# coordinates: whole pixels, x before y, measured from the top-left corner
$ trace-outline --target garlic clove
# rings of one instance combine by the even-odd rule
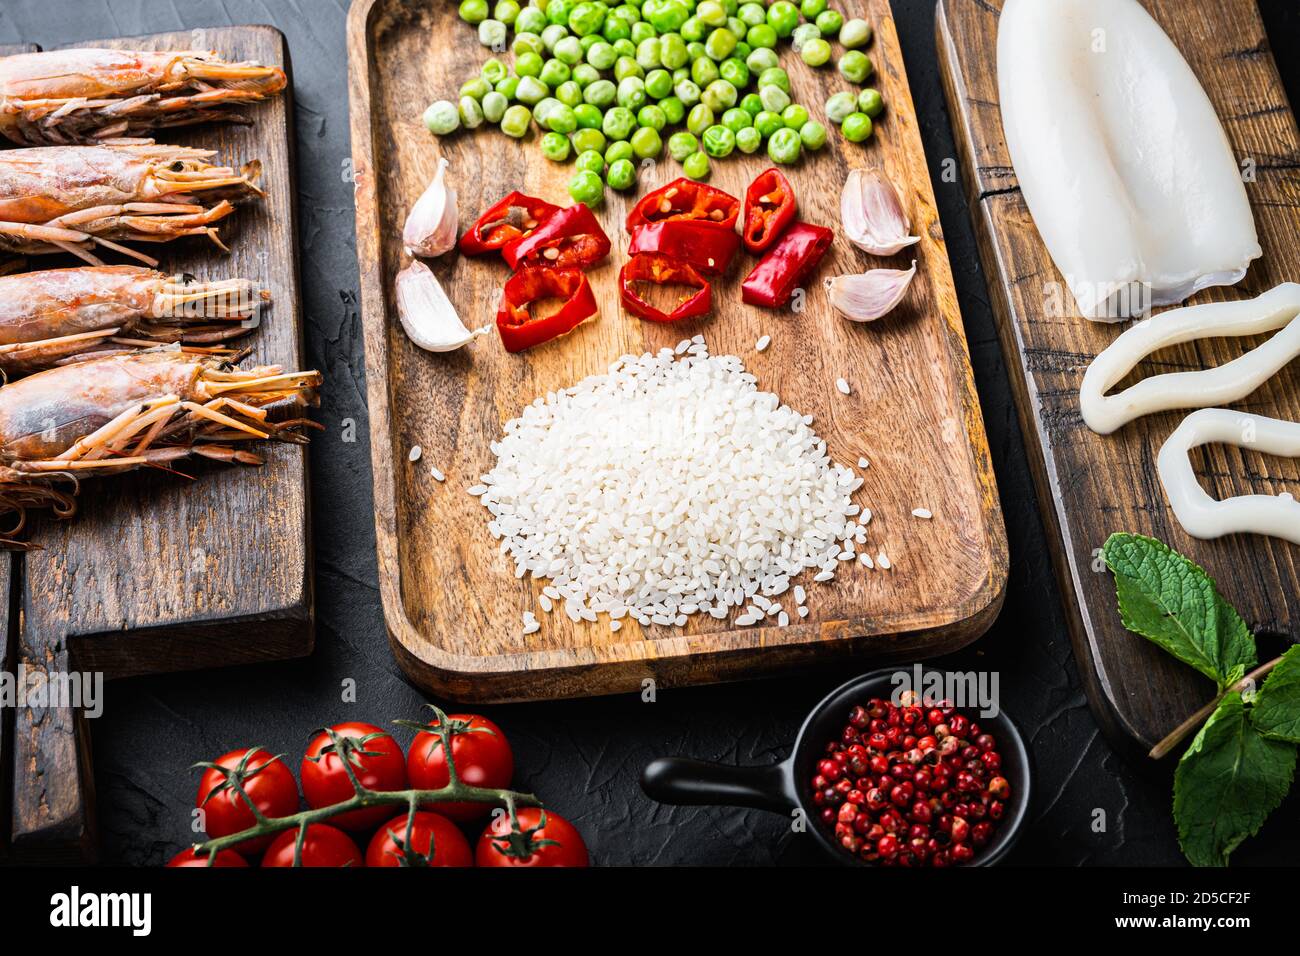
[[[422,262],[417,260],[396,275],[395,290],[399,318],[409,338],[419,347],[434,352],[451,352],[467,344],[479,335],[486,334],[488,326],[471,331],[465,327],[432,271]]]
[[[411,210],[404,225],[403,242],[407,254],[411,256],[436,257],[448,252],[455,246],[458,233],[458,211],[457,192],[446,185],[445,172],[449,164],[445,158],[439,158],[437,171],[430,184]]]
[[[874,321],[890,313],[904,298],[917,271],[917,264],[915,260],[909,270],[894,270],[886,269],[872,270],[862,274],[839,276],[825,281],[832,306],[847,319],[858,322]]]
[[[852,243],[870,254],[883,257],[894,255],[919,241],[919,237],[910,236],[910,221],[897,190],[892,183],[879,169],[852,169],[846,179],[841,195],[841,219],[844,232]]]

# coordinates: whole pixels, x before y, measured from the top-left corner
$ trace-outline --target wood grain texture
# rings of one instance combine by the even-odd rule
[[[1079,414],[1078,389],[1088,364],[1119,335],[1123,328],[1043,315],[1044,285],[1063,281],[1047,253],[1016,184],[1001,126],[996,73],[996,31],[1002,0],[941,0],[936,24],[941,69],[999,329],[1072,630],[1072,639],[1094,710],[1110,737],[1135,752],[1144,752],[1213,694],[1212,684],[1121,626],[1112,577],[1098,570],[1095,554],[1112,531],[1135,531],[1160,538],[1206,567],[1247,620],[1262,632],[1300,636],[1300,549],[1280,540],[1240,535],[1205,543],[1183,533],[1160,486],[1154,463],[1160,447],[1187,412],[1171,412],[1142,419],[1107,437],[1088,431]],[[1300,277],[1300,140],[1254,0],[1142,0],[1191,64],[1213,102],[1239,161],[1255,163],[1257,179],[1247,185],[1265,255],[1237,288],[1206,290],[1191,303],[1238,300]],[[1213,447],[1196,453],[1197,473],[1215,497],[1296,491],[1300,463],[1269,458],[1235,448]],[[1260,340],[1208,340],[1162,351],[1137,370],[1142,376],[1223,364],[1259,344]],[[1300,370],[1292,366],[1236,407],[1264,415],[1300,421]]]
[[[50,669],[101,672],[111,678],[298,657],[310,653],[314,640],[305,449],[268,443],[263,468],[239,468],[187,462],[182,469],[192,480],[159,471],[83,482],[78,515],[70,521],[40,520],[21,580],[19,660]],[[259,330],[240,343],[252,348],[250,361],[302,369],[303,355],[296,236],[291,87],[282,97],[249,109],[252,125],[196,127],[159,132],[159,141],[218,149],[221,159],[234,165],[260,158],[266,199],[242,207],[220,226],[231,255],[196,240],[158,247],[163,269],[212,279],[235,275],[255,279],[274,296]],[[18,713],[13,831],[16,850],[46,855],[93,844],[88,744],[70,710],[52,710]],[[130,49],[214,49],[231,60],[249,59],[289,68],[284,36],[269,26],[240,26],[75,44]]]
[[[533,138],[517,143],[490,129],[432,140],[419,121],[427,101],[452,94],[488,55],[471,29],[444,6],[422,0],[370,0],[354,4],[350,16],[351,109],[381,589],[392,646],[402,667],[421,687],[465,701],[500,701],[625,692],[651,676],[662,684],[700,683],[776,672],[838,654],[874,661],[922,657],[958,648],[982,634],[1001,607],[1007,571],[1006,540],[961,319],[888,0],[849,3],[849,11],[875,23],[876,80],[890,107],[871,146],[847,145],[832,131],[831,145],[789,172],[807,220],[837,226],[839,189],[849,165],[881,164],[900,187],[922,241],[916,252],[923,268],[906,303],[884,322],[857,326],[834,315],[818,280],[802,313],[774,313],[742,306],[738,288],[747,260],[715,288],[713,317],[666,328],[621,313],[614,281],[627,245],[622,223],[631,198],[610,192],[600,215],[616,253],[591,273],[602,316],[563,340],[518,356],[507,355],[494,335],[450,356],[424,353],[407,341],[394,315],[391,278],[406,264],[399,244],[403,219],[444,155],[460,200],[462,227],[513,187],[565,205],[572,165],[547,163]],[[686,628],[571,624],[563,614],[546,616],[540,633],[521,637],[520,612],[534,608],[539,582],[517,580],[487,530],[484,510],[464,490],[492,465],[489,444],[532,398],[604,369],[619,355],[667,347],[702,332],[714,354],[739,354],[764,388],[812,416],[834,459],[853,465],[864,454],[872,463],[859,499],[875,512],[868,540],[896,563],[891,573],[845,570],[832,587],[810,587],[810,618],[784,629],[733,629],[730,622],[692,619]],[[468,326],[490,323],[506,270],[501,262],[450,255],[432,265]],[[838,77],[791,63],[795,98],[817,114]],[[758,156],[716,161],[711,182],[737,196],[767,162]],[[820,274],[826,276],[880,266],[839,237]],[[678,165],[665,158],[641,191],[680,175]],[[852,396],[839,395],[833,383],[841,375],[853,385]],[[931,523],[910,516],[919,505],[935,511]],[[758,355],[753,344],[766,332],[772,347]],[[448,475],[442,486],[429,477],[431,463]],[[422,445],[423,459],[408,463],[411,446]]]

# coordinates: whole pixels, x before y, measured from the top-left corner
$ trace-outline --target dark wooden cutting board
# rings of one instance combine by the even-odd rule
[[[1276,539],[1237,535],[1211,542],[1191,539],[1175,520],[1156,475],[1155,459],[1160,447],[1187,412],[1174,412],[1142,418],[1109,437],[1091,433],[1080,418],[1077,393],[1085,368],[1123,329],[1078,319],[1043,316],[1044,282],[1061,282],[1019,191],[1002,132],[996,71],[996,34],[1002,0],[939,0],[937,39],[943,79],[994,309],[1068,615],[1073,643],[1095,713],[1111,738],[1143,753],[1214,695],[1212,684],[1120,625],[1113,580],[1096,557],[1110,532],[1135,531],[1160,538],[1206,567],[1247,620],[1261,631],[1300,637],[1300,548]],[[1238,287],[1202,292],[1192,303],[1242,299],[1300,276],[1300,137],[1254,0],[1143,0],[1202,81],[1241,163],[1252,159],[1257,177],[1247,185],[1265,255]],[[1298,491],[1300,463],[1219,446],[1199,452],[1193,459],[1202,482],[1217,497]],[[1142,374],[1219,365],[1255,345],[1255,341],[1207,340],[1164,351],[1138,369]],[[1294,364],[1236,407],[1269,416],[1300,421],[1300,368]]]
[[[209,463],[187,464],[180,469],[194,480],[167,473],[139,473],[83,483],[78,516],[68,521],[40,520],[33,535],[34,550],[14,559],[17,619],[13,622],[17,663],[60,671],[102,672],[107,679],[290,658],[309,654],[314,640],[306,451],[292,445],[267,445],[263,468],[232,468]],[[302,368],[303,356],[297,252],[291,87],[280,98],[250,107],[251,126],[215,125],[158,132],[159,141],[214,149],[233,166],[255,158],[262,160],[265,200],[244,206],[220,226],[230,255],[194,239],[155,248],[162,270],[212,278],[236,274],[256,280],[274,296],[257,332],[239,342],[252,348],[251,362]],[[19,710],[14,734],[13,841],[15,854],[45,856],[88,853],[93,845],[93,792],[85,731],[92,723],[65,709]],[[288,49],[280,32],[268,26],[239,26],[74,44],[125,49],[214,49],[230,60],[253,60],[288,68]],[[63,265],[52,258],[31,260],[30,269]]]

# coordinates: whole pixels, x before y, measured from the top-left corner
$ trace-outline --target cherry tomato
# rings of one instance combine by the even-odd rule
[[[415,814],[411,830],[410,840],[407,844],[407,814],[403,813],[384,824],[371,840],[366,855],[366,867],[436,866],[443,867],[473,867],[473,854],[466,839],[454,823],[439,814],[420,811]]]
[[[337,867],[362,866],[362,856],[360,850],[349,836],[335,827],[323,824],[309,824],[304,841],[301,856],[301,867]],[[261,862],[263,868],[292,868],[298,828],[291,828],[280,833],[271,844]]]
[[[197,855],[193,846],[177,854],[166,864],[166,868],[187,868],[198,867],[233,868],[248,867],[248,863],[237,853],[231,850],[220,850],[209,864],[209,855]]]
[[[479,839],[476,851],[476,864],[481,867],[588,867],[588,852],[580,834],[569,822],[553,812],[534,808],[517,810],[517,826],[513,827],[508,813],[497,814]]]
[[[260,749],[242,749],[225,754],[215,763],[231,773],[225,774],[215,769],[208,768],[201,778],[196,799],[196,806],[204,811],[205,830],[209,837],[217,838],[234,834],[253,826],[256,822],[249,806],[232,785],[237,778],[246,794],[266,817],[281,817],[296,813],[299,808],[299,796],[296,782],[283,761]],[[242,854],[256,853],[271,843],[270,837],[262,837],[239,844],[235,849]]]
[[[375,791],[397,791],[407,788],[406,764],[401,750],[390,734],[378,727],[367,723],[347,722],[331,728],[342,740],[350,766],[363,786]],[[303,792],[310,807],[320,808],[346,801],[354,795],[355,789],[329,735],[322,731],[311,741],[301,765]],[[331,817],[331,823],[346,830],[372,829],[393,813],[392,806],[379,806],[350,812]]]
[[[453,760],[461,782],[487,788],[507,788],[511,782],[514,768],[513,754],[504,734],[496,724],[481,715],[448,715]],[[418,789],[438,789],[450,783],[441,736],[435,732],[420,732],[413,741],[407,758],[407,769],[412,787]],[[452,802],[428,805],[432,809],[454,820],[471,820],[491,813],[492,805],[486,803]],[[435,717],[427,726],[437,728],[440,721]]]

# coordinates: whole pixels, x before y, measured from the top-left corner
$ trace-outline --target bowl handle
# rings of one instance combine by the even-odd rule
[[[736,767],[684,758],[670,757],[653,760],[643,771],[641,782],[643,791],[658,802],[675,805],[722,805],[748,807],[787,814],[797,806],[797,799],[792,790],[789,761],[761,767]]]

